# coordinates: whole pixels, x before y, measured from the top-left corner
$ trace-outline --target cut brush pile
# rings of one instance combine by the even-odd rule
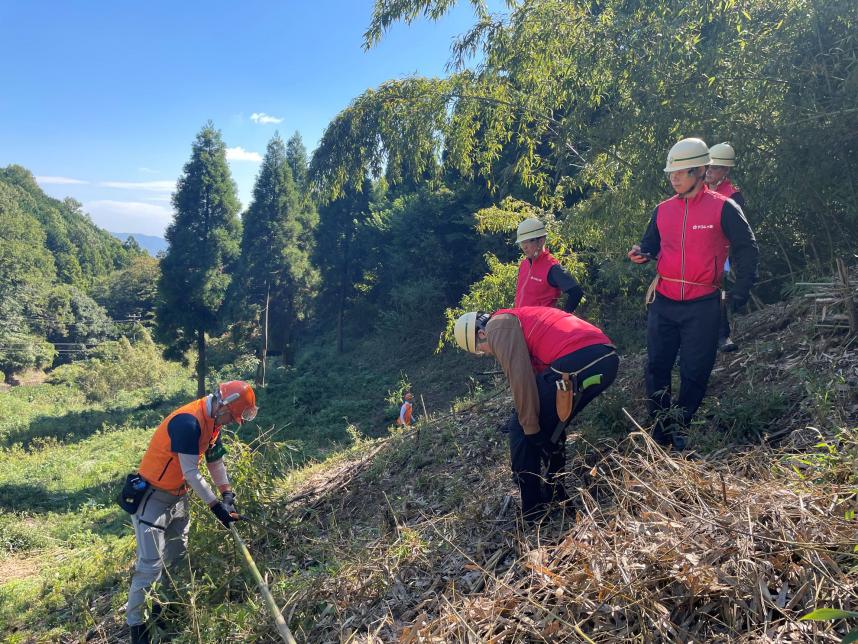
[[[579,482],[579,499],[565,526],[545,524],[545,531],[522,536],[505,571],[490,575],[484,590],[455,603],[443,595],[423,605],[421,618],[403,630],[402,642],[504,641],[723,641],[806,641],[816,632],[820,641],[835,641],[831,628],[797,620],[816,606],[855,607],[855,524],[835,517],[843,517],[847,490],[823,489],[795,492],[772,480],[769,459],[757,452],[726,465],[671,458],[643,434],[634,434],[617,449],[603,456]]]
[[[444,429],[425,441],[421,451],[432,464],[422,480],[412,469],[391,469],[380,478],[367,469],[312,509],[317,520],[305,520],[286,549],[314,548],[317,558],[337,558],[337,573],[318,576],[295,596],[289,612],[297,618],[299,639],[316,642],[397,642],[409,644],[459,642],[774,642],[837,641],[845,626],[798,620],[816,607],[854,608],[858,604],[854,522],[844,518],[855,503],[854,487],[825,484],[806,486],[785,464],[789,456],[759,447],[717,461],[689,460],[664,452],[646,434],[634,433],[617,446],[574,456],[566,483],[574,502],[535,528],[523,531],[514,518],[516,501],[503,458],[504,444],[479,431],[462,433],[451,447],[481,464],[473,469],[454,456],[435,461],[446,448]],[[399,436],[375,457],[390,466],[412,447],[413,436]],[[445,494],[464,488],[466,498],[450,499]]]

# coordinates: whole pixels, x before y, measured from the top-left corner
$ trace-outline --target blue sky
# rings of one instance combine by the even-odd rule
[[[27,167],[50,196],[79,199],[96,224],[113,231],[161,235],[172,216],[169,198],[196,134],[210,118],[221,131],[230,153],[230,165],[243,207],[247,207],[260,156],[276,129],[285,140],[297,129],[311,153],[329,121],[363,91],[394,77],[443,75],[452,40],[475,23],[471,5],[463,0],[442,21],[397,25],[372,51],[362,51],[362,35],[371,20],[372,0],[187,1],[69,1],[31,2],[0,0],[0,167],[13,163]]]

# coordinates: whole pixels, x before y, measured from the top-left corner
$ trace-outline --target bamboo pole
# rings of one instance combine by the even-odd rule
[[[281,637],[286,644],[297,644],[288,627],[266,583],[263,579],[249,551],[241,537],[234,523],[229,525],[234,538],[244,558],[248,568],[251,572],[274,620],[277,629]]]

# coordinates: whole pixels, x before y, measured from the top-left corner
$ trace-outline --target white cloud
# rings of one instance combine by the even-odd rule
[[[90,182],[72,178],[57,176],[37,176],[36,180],[38,183],[47,185],[50,184],[64,185],[79,184],[86,184]]]
[[[263,124],[278,124],[282,122],[283,118],[272,116],[262,112],[259,113],[253,113],[250,118],[254,123]]]
[[[157,192],[173,192],[176,188],[176,182],[169,180],[160,180],[158,181],[136,182],[110,181],[106,181],[99,184],[102,187],[121,189],[139,190]]]
[[[150,203],[108,200],[95,200],[84,204],[83,208],[90,216],[96,225],[112,232],[123,232],[162,236],[174,216],[171,210],[162,206]]]
[[[234,161],[248,161],[258,163],[262,161],[262,157],[259,153],[245,150],[240,146],[226,149],[226,156],[227,160]]]

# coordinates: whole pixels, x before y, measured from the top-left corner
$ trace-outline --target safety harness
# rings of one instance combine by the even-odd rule
[[[716,290],[720,290],[720,285],[701,283],[688,280],[667,277],[657,273],[648,288],[645,297],[645,303],[647,306],[653,303],[655,299],[657,286],[660,280],[663,280],[671,282],[682,283],[697,286],[709,287]]]
[[[560,375],[555,384],[557,388],[555,402],[559,421],[551,437],[551,443],[555,445],[571,420],[577,396],[590,386],[601,384],[602,380],[602,373],[596,374],[584,379],[579,385],[578,378],[580,374],[608,357],[616,355],[616,350],[612,347],[610,352],[592,361],[583,367],[575,371],[567,372],[550,367],[552,371]]]

